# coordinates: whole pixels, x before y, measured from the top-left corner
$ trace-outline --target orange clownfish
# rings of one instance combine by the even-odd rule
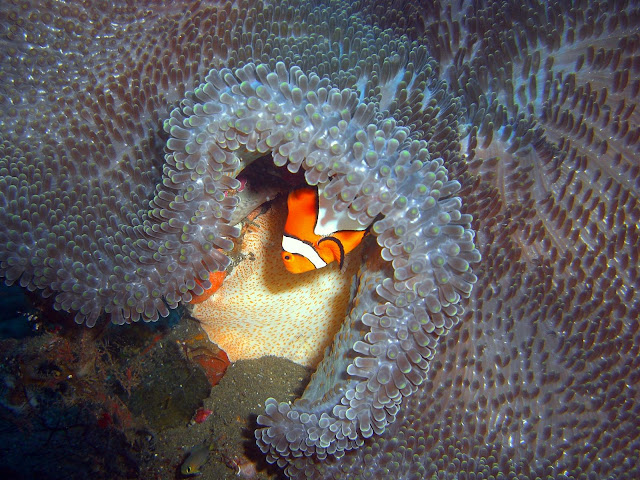
[[[282,258],[286,269],[292,273],[301,273],[321,268],[334,261],[338,261],[341,269],[344,263],[345,256],[359,245],[365,234],[366,226],[362,226],[355,220],[349,218],[346,213],[335,213],[330,201],[319,195],[317,188],[305,187],[290,192],[287,199],[288,213],[282,240]]]

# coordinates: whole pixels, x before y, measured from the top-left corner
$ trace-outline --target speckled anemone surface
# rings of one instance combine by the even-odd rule
[[[154,318],[198,290],[194,278],[227,262],[220,252],[237,232],[226,224],[235,203],[221,192],[238,184],[230,176],[256,156],[270,151],[276,163],[304,169],[309,184],[328,182],[337,205],[365,224],[381,213],[372,229],[374,236],[360,274],[352,310],[302,398],[291,406],[268,401],[257,443],[292,477],[329,478],[637,478],[640,446],[638,252],[640,115],[635,108],[639,87],[640,15],[634,2],[444,2],[410,3],[229,4],[180,2],[116,7],[52,2],[37,8],[26,2],[3,3],[1,21],[2,177],[0,263],[5,280],[54,294],[59,308],[79,311],[78,320],[93,323],[103,309],[117,322]],[[472,214],[482,261],[473,267],[478,283],[466,267],[477,258],[468,217]]]

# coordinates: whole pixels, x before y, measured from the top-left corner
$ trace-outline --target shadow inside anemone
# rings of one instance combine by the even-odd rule
[[[265,473],[275,480],[287,480],[288,477],[284,474],[284,471],[275,464],[268,463],[264,454],[256,444],[255,435],[255,431],[261,427],[257,422],[257,414],[251,414],[248,420],[249,427],[242,430],[243,446],[245,455],[247,459],[254,463],[257,471]]]

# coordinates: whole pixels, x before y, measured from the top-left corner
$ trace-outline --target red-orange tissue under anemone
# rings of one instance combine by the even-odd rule
[[[203,293],[199,295],[193,295],[193,296],[189,303],[194,304],[202,303],[217,291],[222,285],[226,276],[226,271],[219,271],[215,272],[210,272],[209,277],[209,282],[211,286],[209,288],[205,289]],[[202,286],[202,283],[196,279],[196,283]]]

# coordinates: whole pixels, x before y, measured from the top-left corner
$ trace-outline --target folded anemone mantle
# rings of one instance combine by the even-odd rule
[[[232,68],[213,68],[204,75],[204,81],[187,92],[163,122],[166,141],[162,174],[151,195],[149,179],[126,179],[121,170],[151,151],[144,129],[152,123],[143,118],[156,105],[124,105],[131,95],[125,89],[137,80],[111,74],[104,87],[71,80],[71,88],[97,96],[97,104],[80,105],[79,122],[70,119],[72,139],[66,126],[45,136],[45,145],[3,166],[3,274],[6,280],[55,295],[57,308],[77,311],[76,320],[92,326],[103,311],[116,323],[155,319],[208,286],[208,271],[223,270],[230,262],[223,252],[231,248],[239,229],[228,224],[237,200],[224,192],[240,187],[235,177],[256,158],[271,153],[275,165],[297,173],[302,168],[307,184],[320,187],[337,212],[344,212],[370,230],[376,240],[368,243],[349,314],[328,356],[324,359],[303,398],[291,406],[268,400],[256,436],[270,460],[283,464],[288,457],[342,455],[392,423],[403,398],[414,393],[424,380],[437,340],[459,320],[461,297],[468,297],[476,280],[469,265],[480,260],[469,215],[461,213],[460,182],[449,178],[442,157],[429,152],[428,140],[457,155],[460,106],[443,84],[425,47],[369,24],[341,8],[331,18],[332,28],[318,22],[323,9],[298,9],[301,21],[269,26],[282,34],[269,49],[281,54],[246,56]],[[96,136],[112,129],[119,148],[108,140],[104,154],[96,151]],[[41,135],[33,125],[17,125],[16,136],[26,139]],[[106,178],[118,174],[125,182],[124,195],[118,195]],[[255,12],[222,8],[219,16],[247,15],[246,22],[254,21]],[[37,106],[53,100],[53,113],[60,110],[51,96],[34,100]],[[133,175],[148,177],[140,158]],[[119,105],[130,115],[117,115],[113,95],[120,97]],[[262,43],[262,30],[251,40],[257,51]],[[313,54],[330,56],[318,67]],[[166,76],[159,83],[171,94]],[[208,63],[223,63],[215,53]],[[279,15],[290,16],[297,10],[290,8]],[[278,20],[278,8],[270,14]]]
[[[640,85],[639,6],[633,1],[338,2],[184,1],[160,2],[14,2],[0,6],[0,273],[6,281],[54,297],[56,308],[76,312],[76,321],[92,326],[102,315],[114,322],[153,321],[208,287],[208,272],[224,268],[238,229],[229,223],[236,206],[237,175],[255,159],[271,154],[274,164],[302,174],[309,185],[319,185],[335,209],[370,228],[347,317],[301,398],[291,405],[268,400],[255,435],[260,448],[292,478],[637,478],[640,437],[639,272],[640,110],[636,106]]]
[[[224,193],[238,188],[237,174],[255,159],[271,152],[274,164],[296,173],[302,168],[308,185],[319,186],[336,211],[344,212],[370,230],[376,240],[368,243],[351,308],[329,355],[323,361],[303,398],[291,406],[268,400],[256,439],[271,460],[283,464],[288,457],[342,455],[392,423],[403,398],[414,393],[424,380],[437,340],[459,320],[461,297],[468,297],[476,280],[469,265],[479,261],[469,214],[461,214],[460,183],[448,177],[443,158],[428,151],[427,139],[442,144],[448,152],[457,152],[459,106],[439,77],[425,47],[368,24],[344,11],[332,17],[333,28],[315,24],[322,11],[300,12],[302,23],[282,24],[281,55],[248,57],[233,68],[212,68],[162,124],[167,135],[162,175],[149,202],[145,202],[145,183],[121,196],[104,196],[102,180],[118,152],[107,146],[106,157],[91,159],[91,137],[67,142],[68,152],[59,168],[50,164],[65,146],[49,145],[4,168],[3,213],[9,227],[4,231],[3,272],[5,279],[55,295],[58,308],[77,311],[76,320],[92,325],[103,311],[117,323],[156,318],[207,286],[207,272],[223,269],[230,263],[223,251],[230,249],[239,229],[228,225],[237,199]],[[118,94],[118,82],[128,79],[111,77],[115,83],[98,94],[98,102]],[[333,56],[318,69],[308,48]],[[98,125],[106,120],[101,118],[82,108],[80,115]],[[432,121],[432,127],[414,128],[414,118]],[[117,118],[126,130],[128,118]],[[133,116],[143,115],[135,104]],[[133,157],[145,153],[138,146]]]
[[[461,296],[468,297],[477,278],[470,272],[470,264],[481,259],[474,245],[470,215],[460,214],[462,202],[455,195],[461,184],[448,178],[442,159],[430,156],[426,143],[392,117],[382,114],[375,102],[361,102],[358,90],[332,87],[330,81],[312,73],[308,75],[296,65],[287,66],[279,61],[272,70],[266,65],[249,63],[238,69],[211,69],[203,84],[187,94],[180,107],[174,110],[163,126],[171,136],[167,143],[167,178],[189,192],[192,200],[220,195],[215,182],[234,188],[233,174],[251,159],[271,152],[275,164],[296,172],[302,168],[308,185],[318,185],[337,211],[348,211],[349,216],[370,229],[376,239],[367,245],[351,309],[330,353],[321,364],[304,396],[292,406],[267,400],[265,414],[257,419],[265,427],[256,432],[259,445],[275,461],[291,456],[312,455],[322,459],[328,454],[340,456],[392,423],[403,398],[413,393],[423,383],[438,337],[447,332],[458,319]],[[202,239],[214,238],[221,218],[213,222],[205,216],[193,229],[193,235]],[[431,86],[437,88],[436,80],[427,78]],[[430,69],[426,60],[422,68]]]

